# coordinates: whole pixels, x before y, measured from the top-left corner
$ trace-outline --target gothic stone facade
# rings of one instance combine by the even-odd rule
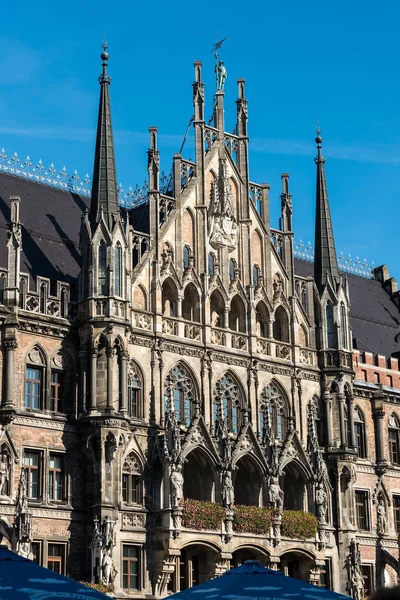
[[[248,114],[244,80],[238,81],[236,134],[224,132],[224,90],[215,95],[213,126],[205,125],[201,63],[196,63],[193,88],[195,155],[193,163],[174,154],[172,177],[161,190],[157,129],[150,128],[147,201],[127,209],[118,206],[106,55],[104,51],[92,199],[0,172],[1,219],[1,379],[0,533],[21,552],[18,524],[13,522],[20,473],[26,476],[26,501],[32,524],[28,552],[37,562],[80,579],[113,582],[118,597],[145,596],[160,598],[212,577],[247,559],[257,559],[267,566],[359,598],[381,584],[397,581],[400,520],[400,395],[396,336],[400,305],[396,284],[382,266],[371,279],[343,275],[338,271],[319,134],[317,138],[317,221],[314,265],[294,258],[291,197],[288,174],[282,174],[280,230],[269,227],[269,185],[252,183],[249,178]]]

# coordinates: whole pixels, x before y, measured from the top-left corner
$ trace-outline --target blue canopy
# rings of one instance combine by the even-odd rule
[[[77,582],[38,565],[32,561],[22,557],[9,550],[6,545],[0,545],[0,600],[58,600],[62,598],[78,600],[109,600],[109,597]]]
[[[252,560],[245,562],[242,566],[232,569],[219,577],[170,596],[168,600],[218,600],[299,600],[303,598],[310,600],[349,600],[349,597],[287,576],[280,572],[268,569],[262,566],[259,561]]]

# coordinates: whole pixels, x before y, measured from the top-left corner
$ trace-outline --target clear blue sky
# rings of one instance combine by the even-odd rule
[[[398,248],[400,180],[400,79],[398,31],[400,4],[393,0],[379,3],[373,0],[324,2],[290,0],[275,2],[225,0],[193,3],[97,1],[41,2],[22,0],[3,9],[0,33],[0,144],[10,156],[16,150],[22,159],[28,154],[35,163],[40,157],[47,167],[53,161],[56,167],[92,174],[99,85],[101,43],[105,27],[109,44],[109,72],[112,76],[111,95],[118,179],[127,188],[145,180],[149,125],[159,127],[162,168],[169,172],[173,153],[178,151],[192,111],[193,60],[202,60],[206,92],[206,116],[211,115],[214,81],[212,47],[215,33],[227,38],[221,54],[228,71],[226,90],[226,130],[234,128],[237,78],[244,77],[249,104],[250,180],[270,183],[272,226],[277,226],[281,172],[289,171],[294,207],[295,238],[313,242],[315,190],[315,123],[318,116],[324,140],[323,151],[327,158],[326,169],[337,250],[378,264],[387,263],[392,275],[400,279],[400,262]],[[189,143],[183,155],[193,158],[193,149]]]

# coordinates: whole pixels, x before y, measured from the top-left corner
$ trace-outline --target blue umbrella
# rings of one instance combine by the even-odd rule
[[[232,569],[219,577],[170,596],[174,600],[300,600],[304,598],[308,600],[349,600],[349,597],[328,590],[284,575],[283,573],[265,568],[257,560],[249,560],[239,567]]]
[[[109,597],[77,582],[38,565],[32,561],[22,557],[9,550],[6,545],[0,545],[0,600],[60,600],[60,598],[79,600],[109,600]]]

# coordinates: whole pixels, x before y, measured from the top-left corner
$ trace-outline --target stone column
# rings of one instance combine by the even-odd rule
[[[98,352],[97,348],[91,348],[91,379],[90,398],[90,402],[89,411],[91,412],[97,410],[96,395],[96,388],[97,366],[97,358]]]
[[[115,352],[114,348],[107,348],[107,402],[106,411],[113,411],[113,365]]]
[[[128,409],[127,396],[128,385],[127,374],[127,364],[129,357],[128,352],[122,351],[120,355],[121,364],[120,377],[120,412],[126,413]]]
[[[349,436],[348,445],[355,450],[356,446],[355,438],[354,421],[354,397],[350,393],[347,397],[348,420],[349,422]]]
[[[274,320],[270,319],[268,323],[268,336],[266,336],[270,339],[273,339],[273,328]]]
[[[6,378],[5,387],[5,398],[3,398],[2,407],[5,408],[10,408],[14,406],[14,361],[15,351],[18,346],[16,340],[7,340],[3,343],[6,352],[5,359],[5,374]]]
[[[229,308],[225,308],[224,311],[224,321],[222,325],[224,328],[228,328],[229,326]]]
[[[373,412],[376,424],[376,437],[377,459],[377,463],[386,463],[385,451],[384,436],[384,418],[385,414],[384,407],[384,396],[378,395],[373,398],[372,404]]]
[[[333,446],[332,445],[332,429],[331,424],[330,401],[330,393],[325,391],[323,395],[325,412],[326,434],[326,445],[329,447]]]
[[[345,399],[345,394],[343,393],[338,393],[337,398],[338,396],[339,407],[340,429],[340,435],[341,447],[344,448],[347,446],[346,439],[345,415],[344,407]]]

